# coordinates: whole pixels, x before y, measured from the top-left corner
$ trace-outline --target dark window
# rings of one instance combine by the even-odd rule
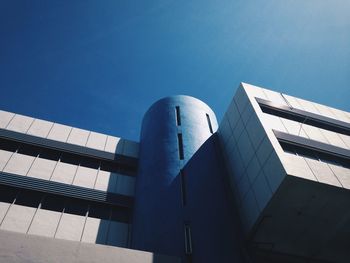
[[[3,139],[0,138],[0,149],[3,150],[7,151],[14,152],[18,149],[19,145],[19,143],[18,142],[9,140]]]
[[[59,152],[56,150],[54,150],[46,148],[42,148],[40,152],[40,153],[39,157],[43,159],[53,160],[54,161],[58,161],[58,160],[60,156],[60,152]]]
[[[183,142],[182,134],[178,134],[178,140],[179,156],[180,160],[183,160],[184,158]]]
[[[175,107],[176,117],[176,122],[177,126],[180,126],[181,125],[181,121],[180,108],[181,107],[177,106]]]
[[[191,231],[189,223],[185,223],[184,227],[185,233],[185,252],[187,255],[192,254],[192,244]]]
[[[128,223],[129,221],[129,210],[126,208],[113,206],[112,208],[111,215],[111,220],[121,222]]]
[[[80,162],[81,157],[80,157],[77,155],[69,153],[62,153],[61,158],[61,162],[67,163],[75,165],[78,165]]]
[[[212,124],[211,123],[210,117],[207,113],[206,116],[209,128],[211,134],[212,133],[213,134]]]
[[[348,158],[327,152],[321,151],[322,150],[308,148],[303,146],[289,143],[285,142],[280,142],[280,144],[284,151],[290,153],[295,154],[302,157],[305,157],[320,161],[327,163],[345,167],[350,169],[350,161]]]
[[[8,186],[4,185],[0,185],[0,202],[11,203],[13,203],[14,199],[15,199],[18,192],[18,189]]]
[[[49,210],[58,212],[62,212],[64,208],[66,198],[65,200],[65,198],[61,196],[48,194],[43,201],[42,206],[41,204],[41,209]]]
[[[80,165],[86,167],[92,168],[94,169],[98,169],[100,165],[100,161],[96,159],[88,157],[83,157],[81,160]]]
[[[282,109],[276,108],[259,103],[261,110],[265,113],[280,117],[287,119],[293,120],[298,122],[307,124],[312,126],[342,134],[346,135],[350,135],[350,129],[347,127],[342,126],[335,123],[328,122],[325,120],[317,119],[314,117],[309,116],[294,112]],[[322,115],[318,117],[322,118]]]
[[[90,205],[89,212],[89,217],[97,218],[107,220],[110,218],[111,208],[111,206],[104,204],[94,203]]]
[[[180,178],[181,186],[182,202],[183,206],[185,206],[187,202],[187,195],[186,190],[187,192],[186,185],[186,180],[184,171],[181,168],[180,173]]]
[[[21,144],[19,148],[18,153],[20,153],[26,155],[33,156],[35,157],[39,155],[40,151],[40,147],[34,145],[26,144]]]
[[[15,204],[31,207],[37,208],[38,207],[43,196],[43,193],[29,190],[21,190],[17,198],[16,199]]]
[[[88,205],[86,201],[74,199],[70,199],[65,205],[65,210],[64,212],[69,214],[73,214],[77,215],[86,216]]]
[[[106,161],[102,161],[101,164],[100,169],[105,171],[114,172],[119,172],[119,166],[115,163]]]

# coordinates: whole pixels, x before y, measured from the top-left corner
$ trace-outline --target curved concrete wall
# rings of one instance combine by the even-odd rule
[[[170,255],[184,256],[184,249],[184,211],[182,202],[181,181],[179,173],[186,163],[209,137],[217,130],[217,121],[214,113],[206,104],[197,99],[187,96],[174,96],[162,99],[152,105],[144,117],[141,130],[139,164],[139,171],[136,184],[134,216],[132,242],[133,248]],[[183,160],[180,160],[179,151],[178,134],[182,134],[183,146]],[[181,122],[180,126],[177,119],[176,108],[178,106]],[[208,124],[207,114],[212,127]]]

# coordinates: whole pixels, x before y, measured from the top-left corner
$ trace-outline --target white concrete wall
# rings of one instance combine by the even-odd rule
[[[53,140],[81,146],[102,151],[119,154],[131,157],[138,158],[139,144],[140,143],[91,131],[85,130],[64,125],[34,118],[0,110],[0,128],[34,136]]]
[[[175,257],[164,256],[142,251],[128,249],[110,246],[106,246],[63,240],[31,235],[25,235],[18,233],[3,231],[0,230],[0,262],[13,263],[35,262],[39,263],[54,262],[76,263],[80,262],[101,263],[99,262],[110,263],[156,263],[179,263],[182,261]]]
[[[256,100],[258,98],[271,101],[280,105],[289,106],[350,123],[350,114],[339,110],[286,95],[276,92],[243,83],[238,89],[219,127],[219,135],[230,176],[230,181],[246,232],[250,230],[278,187],[287,175],[293,176],[349,189],[350,181],[350,169],[309,159],[284,152],[274,134],[272,130],[279,131],[318,141],[346,149],[350,149],[350,136],[340,134],[276,116],[263,113]]]

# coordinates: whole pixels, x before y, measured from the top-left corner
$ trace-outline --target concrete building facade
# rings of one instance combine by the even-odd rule
[[[251,85],[242,83],[238,88],[221,122],[217,123],[215,113],[203,102],[188,96],[175,96],[163,99],[153,104],[144,116],[139,143],[124,139],[4,111],[0,111],[0,262],[80,262],[258,262],[349,262],[350,256],[347,246],[350,241],[350,113]]]

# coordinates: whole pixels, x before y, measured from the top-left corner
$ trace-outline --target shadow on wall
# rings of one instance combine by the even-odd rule
[[[99,244],[115,246],[129,248],[130,228],[129,224],[130,220],[130,209],[125,207],[120,207],[102,204],[96,211],[100,218],[96,219],[90,219],[91,229],[91,235],[94,234],[93,228],[95,228],[95,243]],[[120,165],[110,167],[109,171],[100,170],[98,175],[105,185],[105,189],[108,193],[119,194],[120,188],[124,187],[125,181],[120,174],[123,173],[123,169],[121,169]],[[128,159],[122,156],[126,140],[120,139],[116,142],[115,151],[115,160],[125,163]],[[128,198],[127,196],[121,196],[122,200]]]
[[[240,248],[242,244],[241,234],[239,230],[239,218],[232,201],[228,181],[228,177],[223,158],[219,146],[217,134],[215,133],[201,146],[188,162],[183,169],[185,190],[186,190],[186,204],[184,207],[184,221],[188,222],[191,228],[192,243],[193,251],[193,262],[243,262]]]
[[[180,263],[182,262],[180,258],[171,257],[162,255],[153,254],[153,258],[152,262],[149,263]]]

